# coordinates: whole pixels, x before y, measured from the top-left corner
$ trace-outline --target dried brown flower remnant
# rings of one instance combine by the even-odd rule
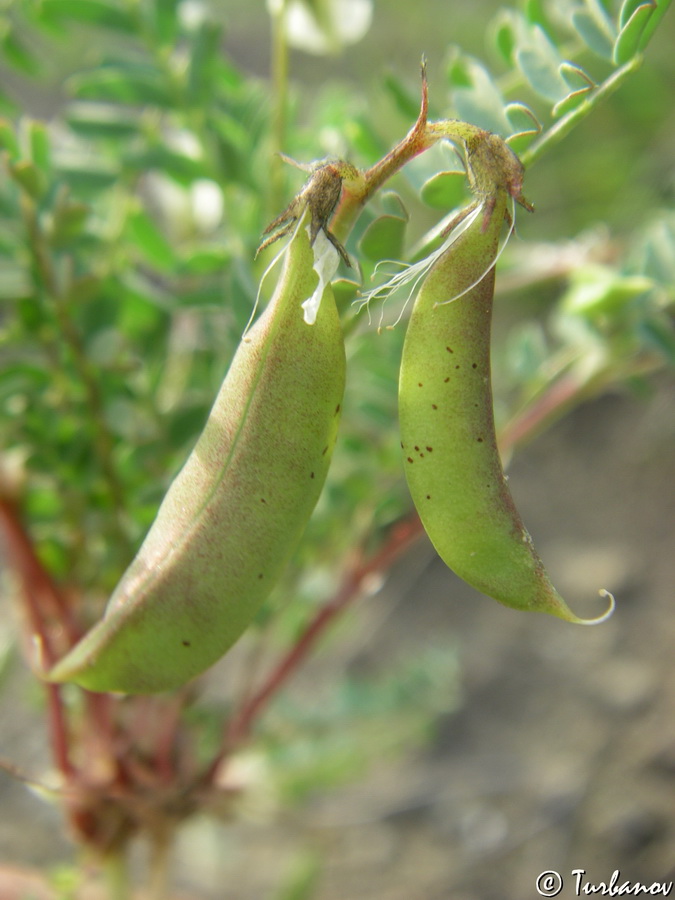
[[[340,160],[316,163],[309,166],[302,165],[283,155],[284,160],[295,166],[311,173],[306,183],[284,211],[264,229],[263,235],[271,235],[258,246],[257,254],[291,231],[305,208],[309,207],[311,217],[310,226],[310,244],[313,245],[319,231],[323,231],[327,238],[336,249],[347,266],[352,267],[347,251],[342,244],[328,228],[329,221],[340,199],[344,178],[358,178],[358,171],[349,163]]]

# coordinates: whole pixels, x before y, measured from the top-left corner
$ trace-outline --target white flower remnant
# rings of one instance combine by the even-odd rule
[[[340,259],[338,252],[321,229],[317,234],[313,245],[314,261],[313,267],[319,278],[319,282],[312,295],[302,303],[305,324],[314,325],[325,287],[334,277],[338,267]],[[307,226],[308,234],[311,226]]]

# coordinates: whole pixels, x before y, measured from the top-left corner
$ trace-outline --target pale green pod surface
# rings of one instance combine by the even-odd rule
[[[178,687],[216,662],[243,633],[270,592],[296,546],[322,490],[336,436],[345,380],[345,356],[342,332],[330,285],[326,286],[315,324],[305,324],[301,305],[319,284],[304,217],[289,247],[277,289],[265,312],[242,340],[198,442],[167,494],[143,545],[111,597],[104,617],[47,676],[51,681],[72,681],[91,690],[136,693],[155,692]]]
[[[585,622],[574,615],[552,585],[516,509],[506,483],[497,446],[493,413],[490,366],[490,333],[495,274],[494,266],[507,203],[506,191],[499,191],[488,222],[481,213],[432,266],[416,299],[405,338],[400,376],[399,397],[400,431],[405,472],[411,495],[426,531],[440,557],[459,576],[480,591],[506,605],[520,609],[547,612],[571,622]],[[461,293],[478,281],[466,294]]]

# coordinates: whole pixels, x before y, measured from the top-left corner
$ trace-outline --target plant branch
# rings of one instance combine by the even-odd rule
[[[4,534],[9,551],[8,555],[19,578],[25,602],[25,607],[31,632],[37,635],[42,645],[41,649],[45,662],[49,665],[54,663],[59,654],[47,625],[49,619],[55,620],[67,636],[69,646],[76,642],[81,632],[74,619],[69,605],[38,557],[33,544],[22,524],[17,506],[12,500],[0,494],[0,529]]]
[[[545,152],[552,145],[560,141],[569,134],[578,123],[582,120],[597,106],[620,87],[628,77],[638,70],[643,61],[643,56],[639,53],[614,72],[596,90],[591,92],[579,105],[561,118],[545,133],[520,154],[520,159],[526,168],[534,164]]]
[[[287,0],[277,0],[270,12],[271,24],[271,76],[273,95],[273,114],[272,129],[273,153],[271,159],[271,181],[270,206],[273,211],[282,205],[283,186],[281,153],[285,146],[287,119],[289,62],[288,44],[286,34]]]

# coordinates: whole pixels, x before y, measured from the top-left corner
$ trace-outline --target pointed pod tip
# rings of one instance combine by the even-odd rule
[[[564,620],[574,624],[585,625],[597,625],[603,623],[609,619],[615,610],[616,602],[613,594],[605,589],[602,589],[598,592],[600,596],[608,598],[608,606],[604,613],[596,617],[590,618],[582,618],[577,616],[565,605],[562,613],[558,613]]]

